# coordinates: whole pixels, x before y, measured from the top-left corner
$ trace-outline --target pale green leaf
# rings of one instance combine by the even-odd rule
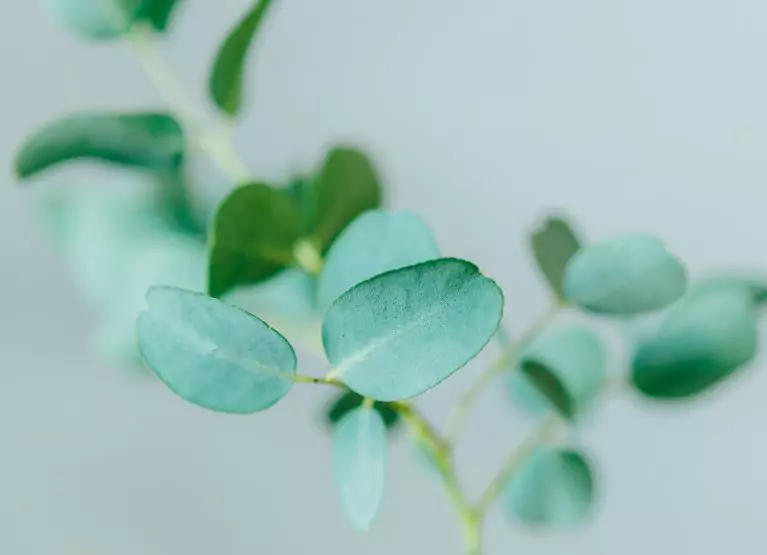
[[[564,282],[565,297],[567,301],[591,312],[601,314],[632,315],[661,309],[677,300],[684,294],[687,280],[684,266],[666,250],[663,244],[656,238],[644,235],[625,235],[585,247],[572,257],[566,268]]]
[[[324,268],[319,279],[318,297],[320,306],[324,311],[343,293],[358,283],[382,273],[439,257],[438,247],[431,231],[418,216],[405,212],[389,212],[381,210],[372,210],[364,213],[354,220],[341,234],[334,243],[327,255]]]
[[[301,234],[301,220],[297,207],[290,198],[281,191],[262,183],[255,183],[238,187],[220,204],[214,217],[212,233],[208,291],[211,296],[218,297],[238,286],[255,284],[270,278],[293,263],[293,249]]]
[[[493,336],[500,322],[503,310],[503,295],[495,282],[483,276],[475,265],[458,259],[438,259],[382,274],[355,286],[340,297],[326,313],[323,325],[323,341],[328,358],[334,368],[334,373],[358,393],[377,400],[390,401],[413,397],[433,388],[475,357]]]
[[[142,0],[44,0],[45,5],[59,23],[77,35],[92,40],[106,40],[119,38],[128,31],[138,15],[141,7]]]
[[[43,126],[26,139],[17,155],[15,163],[17,175],[24,180],[58,164],[79,159],[88,159],[156,171],[166,171],[178,168],[182,161],[185,149],[185,138],[180,126],[172,116],[160,113],[111,114],[107,113],[82,113],[58,120]]]
[[[564,299],[563,282],[566,265],[575,253],[581,248],[580,241],[567,221],[558,217],[551,217],[546,220],[540,228],[535,231],[531,237],[532,250],[541,273],[557,299]]]
[[[544,447],[538,449],[528,458],[506,488],[506,504],[511,515],[528,525],[551,527],[569,527],[581,523],[592,513],[595,501],[594,474],[587,459],[581,453],[566,449]]]
[[[730,376],[754,358],[758,348],[757,310],[753,290],[746,285],[732,282],[724,282],[699,288],[672,308],[662,321],[657,331],[638,345],[633,357],[631,381],[636,389],[646,396],[661,399],[673,399],[689,397],[702,393]]]
[[[263,20],[273,0],[257,0],[251,9],[237,24],[223,42],[215,58],[209,81],[209,92],[215,104],[225,113],[231,116],[236,116],[241,108],[243,92],[243,84],[247,54],[251,45],[254,41]]]
[[[176,394],[187,401],[214,411],[237,414],[253,413],[270,407],[282,398],[292,387],[296,366],[296,358],[292,347],[281,335],[255,316],[205,295],[177,288],[155,287],[147,295],[148,309],[140,315],[138,326],[138,335],[140,351],[149,368]]]
[[[378,411],[368,408],[358,408],[348,413],[335,428],[333,436],[333,471],[334,479],[344,513],[355,527],[360,530],[369,529],[378,512],[383,497],[386,474],[387,446],[386,428]]]

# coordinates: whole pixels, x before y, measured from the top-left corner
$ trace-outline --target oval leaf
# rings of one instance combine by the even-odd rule
[[[647,397],[662,399],[674,399],[692,396],[703,392],[725,379],[741,368],[755,356],[758,346],[757,312],[752,290],[744,285],[722,283],[718,286],[711,286],[698,290],[673,308],[665,317],[656,333],[638,345],[633,358],[631,379],[635,388]]]
[[[293,249],[301,234],[301,221],[299,212],[293,201],[280,191],[262,183],[255,183],[236,188],[218,207],[213,223],[209,277],[209,294],[217,298],[237,286],[258,283],[275,275],[293,262]]]
[[[85,38],[96,40],[105,40],[118,38],[128,31],[138,15],[142,0],[45,0],[46,7],[61,24],[74,33]]]
[[[270,407],[282,398],[292,387],[296,366],[296,357],[290,344],[278,333],[262,321],[246,312],[204,295],[177,288],[155,287],[147,293],[148,309],[139,317],[138,334],[140,351],[149,368],[176,394],[189,402],[214,411],[237,414],[253,413]]]
[[[335,148],[328,153],[322,168],[313,185],[311,194],[315,207],[314,235],[323,251],[327,249],[341,231],[361,213],[380,206],[382,194],[379,179],[372,164],[365,154],[352,148]]]
[[[323,343],[329,360],[334,367],[334,373],[353,389],[364,396],[383,401],[406,399],[423,393],[440,383],[476,356],[493,336],[499,324],[503,310],[503,295],[495,282],[483,276],[475,265],[458,259],[439,259],[382,274],[360,284],[343,294],[329,309],[323,323]]]
[[[507,507],[511,515],[530,525],[556,527],[570,526],[581,523],[592,511],[595,499],[594,476],[589,463],[583,454],[571,450],[543,447],[534,452],[522,466],[507,487],[506,494]]]
[[[119,114],[91,113],[70,116],[46,125],[35,132],[24,142],[15,160],[16,173],[23,180],[60,163],[78,159],[91,159],[157,171],[170,170],[178,167],[182,163],[185,147],[185,139],[180,126],[171,115],[156,113]]]
[[[632,315],[660,309],[679,299],[683,295],[686,285],[686,273],[682,264],[668,252],[658,239],[643,235],[625,235],[586,247],[572,257],[565,270],[564,287],[566,300],[588,311],[601,314]]]
[[[382,273],[439,257],[439,252],[434,236],[422,220],[416,215],[405,212],[388,212],[380,210],[365,212],[357,218],[345,229],[334,243],[327,256],[324,268],[320,276],[318,293],[320,307],[325,310],[343,293],[358,283]]]
[[[325,420],[330,426],[334,426],[340,422],[345,416],[353,410],[358,408],[363,405],[364,398],[360,395],[352,391],[347,391],[339,394],[325,412]],[[400,421],[400,417],[397,411],[391,404],[377,401],[373,404],[373,408],[379,413],[387,429],[391,430],[395,428]]]
[[[572,420],[589,405],[602,388],[606,372],[606,365],[604,349],[597,335],[589,328],[578,326],[568,326],[548,330],[535,340],[526,349],[520,360],[520,371],[563,417]]]
[[[563,281],[566,265],[572,257],[581,247],[580,242],[568,222],[561,218],[553,217],[547,219],[541,228],[535,231],[531,238],[531,245],[538,267],[557,299],[564,299]]]
[[[225,113],[231,116],[236,116],[240,109],[242,101],[243,78],[247,53],[273,0],[258,0],[225,39],[216,56],[209,80],[209,92],[215,104]]]
[[[377,411],[367,408],[358,408],[347,414],[341,422],[336,426],[333,437],[333,471],[335,484],[340,497],[342,509],[354,526],[360,530],[368,530],[378,512],[384,492],[386,469],[387,443],[385,427],[382,418]]]

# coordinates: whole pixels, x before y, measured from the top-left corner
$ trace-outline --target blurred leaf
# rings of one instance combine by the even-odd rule
[[[161,32],[165,31],[168,25],[174,9],[178,4],[180,0],[141,0],[141,6],[138,13],[137,19],[149,21],[155,30]]]
[[[347,414],[335,428],[333,439],[333,475],[343,511],[355,527],[360,530],[369,529],[379,510],[384,491],[386,474],[387,442],[385,427],[380,415],[377,411],[366,408],[358,408]]]
[[[644,235],[624,235],[582,248],[572,257],[566,268],[564,286],[566,300],[588,311],[600,314],[633,315],[660,309],[676,301],[684,294],[687,280],[684,266],[666,250],[663,244],[656,238]]]
[[[340,234],[328,253],[323,270],[320,276],[318,295],[321,309],[326,310],[341,294],[360,282],[390,270],[401,268],[439,257],[439,250],[432,232],[418,216],[405,212],[389,212],[381,210],[373,210],[361,214]]]
[[[672,399],[689,397],[702,393],[728,377],[748,363],[756,354],[758,347],[757,313],[753,290],[746,286],[733,283],[720,283],[698,289],[672,308],[662,321],[656,333],[640,343],[634,353],[631,380],[637,390],[649,398]]]
[[[552,291],[558,299],[564,299],[563,282],[566,265],[572,257],[580,248],[580,242],[567,221],[558,217],[547,218],[541,228],[537,229],[531,237],[531,246],[539,268],[549,285]]]
[[[481,274],[476,266],[468,262],[455,259],[439,259],[382,274],[355,286],[340,297],[326,313],[323,324],[323,341],[328,358],[337,376],[358,393],[380,401],[402,400],[419,395],[437,385],[471,360],[480,352],[495,333],[503,313],[503,295],[495,282]]]
[[[205,295],[177,288],[165,287],[153,287],[147,295],[148,309],[141,314],[138,324],[138,335],[141,354],[152,371],[176,394],[187,401],[214,411],[236,414],[248,414],[269,408],[286,395],[293,385],[296,366],[296,357],[291,345],[277,332],[255,316]]]
[[[364,397],[352,391],[347,391],[341,393],[336,396],[333,402],[325,411],[325,418],[330,427],[338,424],[349,412],[363,405]],[[373,404],[373,408],[379,413],[387,429],[392,430],[396,428],[400,421],[399,413],[389,403],[379,402],[378,401]]]
[[[314,235],[324,253],[339,233],[362,212],[379,207],[381,203],[381,186],[373,165],[362,152],[349,148],[335,148],[328,153],[323,166],[313,185],[311,196],[315,209]]]
[[[507,507],[511,515],[530,525],[550,527],[569,527],[580,523],[588,517],[593,510],[595,499],[594,474],[587,459],[579,452],[566,449],[543,447],[534,452],[523,465],[507,487],[506,494]]]
[[[158,171],[155,175],[159,188],[162,201],[163,214],[171,226],[181,231],[197,236],[204,236],[206,227],[200,215],[195,212],[189,192],[191,187],[184,167],[183,165],[163,171]]]
[[[294,244],[301,238],[301,221],[298,209],[287,195],[263,183],[253,183],[236,188],[220,205],[214,218],[209,271],[209,294],[218,297],[238,286],[253,284],[266,280],[292,264]]]
[[[606,365],[604,349],[597,335],[589,328],[582,326],[566,326],[546,330],[526,348],[520,358],[520,371],[564,418],[572,420],[588,407],[602,389],[606,372]]]
[[[45,6],[62,25],[79,36],[93,40],[106,40],[119,38],[128,31],[138,16],[143,0],[44,0]]]
[[[179,167],[184,156],[185,146],[184,134],[179,124],[170,115],[157,113],[116,114],[98,113],[84,113],[67,117],[48,124],[39,129],[26,139],[16,158],[16,173],[21,179],[26,179],[60,163],[85,158],[157,171],[168,171]]]
[[[242,101],[243,78],[247,53],[273,0],[257,0],[251,9],[229,34],[221,46],[216,56],[209,80],[209,92],[215,104],[224,112],[230,116],[236,116],[240,110]]]

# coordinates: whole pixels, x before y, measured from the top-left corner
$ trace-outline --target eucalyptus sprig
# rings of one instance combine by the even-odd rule
[[[78,36],[95,41],[124,40],[168,104],[168,111],[91,111],[66,116],[40,126],[23,143],[16,157],[16,174],[23,182],[77,159],[137,171],[150,184],[126,199],[104,186],[96,198],[68,192],[47,215],[90,300],[103,312],[106,334],[128,360],[137,357],[177,396],[207,410],[236,415],[258,413],[278,403],[297,384],[337,389],[325,412],[333,435],[332,468],[341,508],[355,528],[366,530],[373,524],[385,493],[387,451],[397,426],[406,425],[416,449],[438,475],[459,522],[466,554],[482,554],[482,521],[502,497],[509,515],[529,525],[551,527],[581,524],[593,513],[599,483],[593,456],[567,435],[603,398],[629,389],[654,403],[687,400],[706,393],[746,367],[758,355],[758,313],[767,296],[765,281],[750,276],[728,275],[691,284],[685,266],[656,238],[643,234],[627,234],[590,243],[583,241],[565,216],[551,215],[530,237],[531,254],[551,294],[551,308],[515,338],[502,327],[505,297],[499,286],[471,262],[443,254],[426,222],[413,213],[383,209],[383,181],[374,161],[359,146],[338,144],[320,155],[315,165],[276,184],[254,174],[236,151],[231,131],[245,107],[248,60],[280,1],[257,0],[228,33],[213,59],[207,88],[215,115],[196,105],[175,78],[156,47],[184,2],[176,0],[47,0],[55,16]],[[514,447],[480,494],[467,493],[453,463],[466,419],[486,389],[507,378],[515,399],[540,414],[540,423],[526,440]],[[492,342],[498,355],[463,393],[444,432],[417,409],[417,398],[438,386],[469,363]],[[618,323],[649,314],[657,314],[656,330],[632,343],[628,372],[614,372],[602,337],[591,323],[594,318]],[[195,151],[217,163],[233,187],[217,206],[195,207],[188,162]],[[323,374],[299,372],[298,349],[325,355],[328,371]],[[565,312],[581,314],[585,322],[564,325],[559,317]]]

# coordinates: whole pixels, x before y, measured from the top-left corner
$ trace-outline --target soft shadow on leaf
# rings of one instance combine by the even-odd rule
[[[550,217],[545,220],[540,228],[536,229],[531,238],[531,246],[539,269],[557,299],[564,299],[563,281],[566,266],[570,259],[581,247],[581,243],[567,220],[561,217]]]

